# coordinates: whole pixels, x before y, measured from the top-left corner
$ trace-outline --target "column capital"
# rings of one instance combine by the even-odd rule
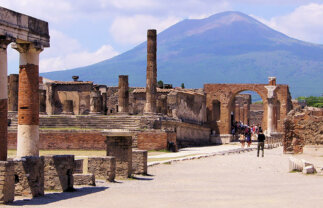
[[[276,91],[277,86],[271,85],[267,86],[264,87],[267,89],[268,93],[267,94],[267,98],[273,98],[275,94],[275,89]]]
[[[36,45],[32,43],[14,43],[13,45],[12,43],[12,48],[16,50],[20,53],[38,53],[38,54],[43,51],[43,46],[39,45]]]

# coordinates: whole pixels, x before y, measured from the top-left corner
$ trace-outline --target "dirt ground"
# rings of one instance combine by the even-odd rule
[[[93,207],[144,208],[148,207],[161,208],[175,208],[222,207],[237,208],[246,207],[250,208],[289,207],[296,208],[300,207],[322,208],[323,202],[323,176],[313,175],[303,175],[299,173],[288,173],[288,156],[282,154],[282,147],[271,150],[266,150],[264,158],[257,158],[255,151],[239,154],[211,157],[197,160],[185,161],[167,165],[161,165],[149,168],[149,176],[140,176],[136,179],[123,180],[116,183],[98,183],[96,187],[79,189],[75,192],[67,193],[54,193],[26,201],[17,199],[10,207],[22,206],[29,207],[51,207],[60,208],[71,207],[84,208]]]

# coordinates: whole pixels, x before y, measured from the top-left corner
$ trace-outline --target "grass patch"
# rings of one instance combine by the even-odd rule
[[[300,173],[302,171],[296,170],[291,170],[293,171],[289,171],[289,173]]]
[[[106,151],[104,150],[40,150],[40,156],[47,155],[64,155],[69,154],[77,156],[106,156]],[[8,157],[16,157],[16,150],[8,150]]]

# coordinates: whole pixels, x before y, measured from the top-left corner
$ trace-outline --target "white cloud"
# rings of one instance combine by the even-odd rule
[[[297,8],[291,13],[283,16],[274,17],[268,20],[262,18],[256,17],[258,20],[271,27],[287,35],[298,39],[307,41],[315,43],[319,43],[323,44],[323,35],[322,37],[323,31],[323,4],[319,4],[311,3],[313,4],[304,5]]]
[[[65,55],[60,55],[55,57],[47,58],[42,58],[40,61],[40,72],[47,72],[51,71],[68,69],[85,66],[89,65],[94,64],[112,57],[119,54],[109,45],[104,45],[96,51],[94,52],[89,52],[84,50],[78,52],[70,53],[64,56]]]
[[[144,15],[137,15],[129,17],[120,17],[116,18],[110,28],[110,32],[118,43],[129,44],[136,44],[141,42],[146,39],[146,33],[147,29],[155,29],[159,32],[172,25],[180,20],[175,17],[170,17],[166,19],[157,18],[152,16]]]

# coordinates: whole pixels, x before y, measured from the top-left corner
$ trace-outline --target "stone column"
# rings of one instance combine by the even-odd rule
[[[39,156],[39,89],[39,55],[42,50],[42,47],[36,47],[31,43],[18,43],[11,46],[15,49],[20,53],[19,74],[18,111],[18,120],[17,143],[17,157],[30,156]]]
[[[97,115],[101,114],[102,105],[100,91],[99,91],[95,89],[94,88],[92,92],[91,90],[90,97],[90,114]]]
[[[7,46],[9,42],[5,40],[1,40],[0,43],[0,161],[6,161],[7,159],[7,131],[8,122],[7,118],[8,114],[8,87],[7,66]]]
[[[271,85],[270,86],[266,86],[264,87],[268,90],[267,99],[268,104],[267,117],[267,134],[270,136],[273,131],[275,131],[274,126],[274,107],[275,95],[274,97],[275,89],[278,87]]]
[[[8,91],[8,111],[12,111],[17,112],[18,110],[18,91],[19,75],[17,74],[10,74],[9,78]]]
[[[39,90],[39,97],[40,105],[39,103],[40,107],[39,110],[40,114],[46,114],[46,90]]]
[[[102,113],[103,115],[107,115],[107,93],[105,92],[103,93],[102,94]]]
[[[123,113],[128,113],[129,111],[129,91],[128,80],[128,76],[126,75],[119,75],[118,98],[118,112]]]
[[[152,114],[156,113],[156,104],[157,84],[157,54],[156,56],[157,48],[157,34],[156,30],[148,30],[147,33],[147,67],[146,88],[146,101],[144,109],[144,113],[148,114]]]
[[[243,109],[244,113],[244,121],[243,121],[245,125],[249,125],[248,118],[249,120],[249,104],[244,104],[243,107],[244,111]]]
[[[243,122],[244,122],[244,108],[243,107],[239,107],[240,109],[240,121]]]
[[[235,112],[234,113],[235,117],[235,121],[239,122],[240,120],[240,108],[239,104],[235,104]]]

